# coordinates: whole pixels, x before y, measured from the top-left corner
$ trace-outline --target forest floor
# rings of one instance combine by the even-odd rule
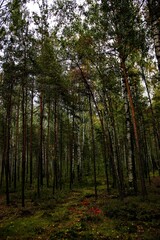
[[[40,200],[30,192],[27,193],[28,201],[26,198],[26,204],[25,208],[20,207],[20,196],[14,193],[11,196],[11,206],[5,206],[5,196],[0,196],[0,239],[10,239],[14,240],[29,239],[58,240],[62,239],[69,240],[96,240],[101,239],[112,240],[116,239],[125,240],[130,240],[134,239],[139,240],[160,240],[160,177],[152,178],[152,184],[149,188],[149,195],[145,201],[139,196],[127,196],[123,201],[117,198],[116,193],[109,196],[105,193],[105,185],[98,185],[98,199],[95,200],[93,187],[82,187],[66,192],[63,191],[52,198],[48,190],[44,190]]]

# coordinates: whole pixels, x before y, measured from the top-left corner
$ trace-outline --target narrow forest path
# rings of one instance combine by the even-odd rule
[[[46,192],[41,198],[41,200],[34,198],[26,200],[26,208],[20,208],[20,202],[17,195],[12,195],[12,203],[9,207],[5,206],[5,197],[0,197],[0,239],[4,240],[8,239],[13,240],[19,240],[23,239],[30,240],[37,239],[46,240],[96,240],[100,239],[113,240],[117,239],[126,240],[160,240],[160,188],[155,186],[152,190],[152,193],[145,202],[139,197],[128,197],[121,201],[114,195],[108,197],[105,193],[105,186],[99,186],[99,196],[97,200],[95,200],[93,187],[87,188],[85,187],[62,193],[53,198]]]

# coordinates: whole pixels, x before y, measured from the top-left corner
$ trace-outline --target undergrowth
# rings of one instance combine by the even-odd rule
[[[26,208],[21,208],[20,196],[13,192],[11,196],[11,205],[7,207],[5,205],[5,199],[1,197],[0,214],[0,240],[9,239],[19,240],[22,239],[32,239],[57,240],[64,239],[69,240],[76,239],[80,240],[101,239],[112,240],[116,239],[127,240],[156,240],[160,239],[160,203],[159,199],[160,195],[160,189],[154,186],[150,186],[148,198],[142,202],[142,198],[137,196],[126,196],[122,202],[117,196],[117,192],[112,191],[112,195],[107,195],[105,188],[105,185],[99,185],[98,190],[98,199],[95,199],[93,186],[88,187],[82,186],[69,191],[59,191],[53,196],[51,193],[51,189],[43,189],[40,200],[34,191],[29,190],[26,194]]]

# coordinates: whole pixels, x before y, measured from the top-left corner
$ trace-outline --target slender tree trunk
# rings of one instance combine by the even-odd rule
[[[77,142],[77,173],[78,181],[81,182],[82,176],[82,158],[81,151],[80,138],[80,134],[78,131]]]
[[[128,96],[131,112],[133,127],[135,140],[137,152],[138,164],[139,169],[139,173],[141,184],[141,189],[143,198],[147,193],[145,182],[143,168],[143,162],[141,156],[139,141],[139,138],[137,128],[137,123],[135,115],[135,111],[133,101],[129,84],[128,80],[128,76],[125,64],[125,59],[124,61],[123,57],[120,57],[121,62],[121,66],[122,74],[124,81]]]
[[[6,184],[6,202],[8,206],[10,202],[9,187],[9,170],[10,172],[9,160],[10,144],[10,131],[11,117],[10,106],[8,106],[7,113],[7,124],[6,139],[5,154],[5,168]]]
[[[112,100],[108,93],[107,99],[108,97],[108,101],[110,112],[111,125],[112,131],[112,139],[113,151],[115,160],[115,166],[117,167],[118,179],[119,193],[122,200],[124,197],[125,191],[124,186],[123,171],[122,167],[121,158],[119,152],[119,146],[117,134],[117,131],[113,111]]]
[[[62,173],[63,169],[63,155],[64,157],[63,150],[64,146],[63,141],[63,114],[61,114],[60,127],[60,145],[59,143],[60,147],[60,157],[59,155],[60,159],[59,158],[60,163],[59,165],[60,165],[59,169],[60,167],[59,172],[60,172],[59,175],[60,175],[59,178],[60,178],[59,181],[60,186],[60,190],[62,190],[62,183],[63,171]]]
[[[103,137],[104,135],[104,140],[108,138],[106,137],[110,138],[106,135],[108,134],[106,133],[104,125],[103,120],[102,114],[100,112],[96,101],[90,85],[89,84],[86,77],[85,76],[80,66],[79,65],[78,63],[77,65],[80,71],[82,78],[83,81],[90,95],[90,96],[92,99],[95,105],[98,116],[101,124],[102,131]],[[107,180],[107,184],[109,183],[108,178],[106,175],[107,179],[105,180]],[[107,167],[107,165],[104,166]],[[108,141],[103,141],[106,142]]]
[[[30,118],[30,140],[29,144],[30,158],[30,186],[32,186],[33,180],[33,147],[32,149],[33,141],[33,104],[34,94],[33,83],[32,83],[31,98],[31,103]]]
[[[6,113],[7,111],[6,120],[6,137],[5,142],[6,140],[5,149],[5,168],[6,184],[6,202],[8,206],[10,202],[9,187],[10,170],[10,149],[11,133],[11,125],[12,109],[12,96],[13,84],[11,84],[10,89],[10,91],[8,97],[7,106]]]
[[[131,130],[130,137],[131,147],[132,151],[131,149],[132,155],[132,162],[133,178],[133,186],[135,195],[137,195],[138,191],[137,180],[136,163],[135,158],[135,153],[134,155],[135,150],[133,149],[135,149],[134,138],[134,133],[132,128],[131,126],[130,132]]]
[[[74,164],[73,159],[74,155],[73,157],[74,153],[74,137],[75,139],[74,132],[74,128],[75,122],[74,115],[73,113],[72,128],[70,135],[69,133],[70,137],[69,148],[70,155],[69,153],[70,161],[70,189],[72,189],[74,174]]]
[[[129,187],[132,191],[133,185],[133,161],[132,156],[133,156],[132,152],[131,141],[131,126],[130,115],[129,104],[128,97],[125,85],[125,82],[123,78],[122,87],[124,99],[125,116],[126,120],[126,164],[127,162],[128,177]]]
[[[17,167],[18,151],[18,147],[19,131],[19,113],[20,107],[19,102],[17,106],[16,125],[16,129],[15,144],[15,156],[14,171],[14,188],[16,191],[17,183]]]
[[[160,136],[157,122],[155,116],[154,110],[152,104],[151,98],[148,85],[144,72],[144,68],[142,66],[141,68],[142,74],[142,78],[145,84],[145,85],[147,92],[149,102],[150,106],[150,108],[152,116],[152,123],[154,138],[154,140],[156,152],[157,157],[156,155],[157,160],[159,160],[159,167],[160,165]]]
[[[58,101],[56,97],[55,96],[54,109],[54,160],[53,165],[54,169],[53,173],[54,171],[53,184],[53,194],[55,193],[55,189],[59,188],[58,187]]]
[[[98,196],[97,193],[97,180],[96,165],[96,154],[95,149],[96,151],[95,138],[94,132],[93,117],[92,109],[91,98],[89,94],[89,110],[90,116],[91,128],[92,144],[92,153],[93,163],[94,179],[95,196],[96,200]]]
[[[40,185],[43,186],[43,122],[44,108],[43,99],[43,95],[44,94],[40,93],[40,138],[39,153],[39,177]]]
[[[146,178],[148,178],[150,184],[151,180],[150,182],[150,175],[149,160],[149,153],[147,141],[147,136],[146,131],[144,117],[142,113],[141,116],[142,120],[141,118],[142,124],[141,123],[142,131],[143,137],[142,135],[143,141],[144,156],[145,160],[145,167],[144,169]]]
[[[22,89],[22,139],[23,137],[22,144],[22,207],[26,206],[25,205],[25,177],[26,169],[25,171],[26,159],[26,117],[25,100],[25,89],[24,84],[23,82]]]
[[[25,165],[26,171],[26,181],[25,179],[26,183],[28,181],[29,167],[29,154],[28,156],[29,152],[28,142],[29,143],[28,139],[29,141],[28,136],[28,117],[27,113],[28,109],[28,100],[27,98],[28,94],[28,90],[26,85],[25,90],[25,120],[26,124],[25,122],[26,130],[26,167]]]
[[[5,168],[5,149],[3,149],[2,159],[1,170],[1,176],[0,185],[0,189],[2,187],[4,178]]]
[[[50,109],[51,107],[50,100],[49,98],[48,109],[48,119],[47,134],[47,139],[46,154],[46,173],[47,187],[49,187],[49,152],[50,146],[49,148],[50,144],[50,113],[51,109]]]
[[[141,67],[142,74],[142,78],[145,84],[146,89],[147,93],[150,106],[152,116],[152,120],[153,130],[155,138],[157,138],[159,150],[160,148],[160,137],[158,129],[157,123],[154,112],[151,99],[150,93],[147,81],[145,76],[143,67]]]
[[[3,153],[2,154],[2,158],[1,173],[0,188],[2,187],[4,178],[5,170],[5,160],[6,146],[5,141],[6,143],[6,124],[5,120],[6,120],[4,117],[3,122],[3,127],[2,125],[3,134],[3,139],[4,145],[3,143],[2,149]]]

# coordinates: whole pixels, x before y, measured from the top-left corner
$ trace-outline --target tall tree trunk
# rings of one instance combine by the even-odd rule
[[[133,150],[131,146],[131,126],[130,115],[129,104],[128,97],[125,85],[125,82],[123,78],[122,87],[124,99],[125,116],[126,122],[126,154],[126,161],[128,173],[128,176],[129,188],[132,190],[134,184],[133,183],[133,161],[132,157],[133,155],[132,150]]]
[[[77,65],[80,71],[82,78],[83,81],[89,93],[91,98],[92,98],[93,102],[95,105],[96,110],[101,124],[102,132],[102,133],[104,137],[104,142],[108,142],[105,140],[110,137],[107,136],[107,133],[106,133],[103,121],[103,117],[102,114],[101,114],[95,98],[92,90],[90,84],[89,84],[87,79],[84,74],[83,71],[78,63],[77,64]],[[108,180],[109,180],[106,174],[106,180],[108,185]],[[106,163],[105,166],[106,167],[107,167]]]
[[[6,143],[5,145],[6,141],[6,118],[4,118],[3,121],[2,129],[3,131],[3,143],[4,143],[2,147],[2,151],[3,151],[2,155],[2,159],[1,172],[0,189],[2,187],[4,178],[5,170],[5,159],[6,147]]]
[[[3,151],[2,157],[1,170],[1,174],[0,185],[0,189],[2,187],[4,178],[5,168],[5,147],[2,148],[4,148]]]
[[[93,114],[92,109],[91,98],[89,94],[89,113],[90,115],[91,129],[92,145],[92,152],[93,164],[94,182],[95,196],[96,200],[98,196],[97,193],[97,180],[96,165],[96,154],[95,149],[96,151],[95,138],[94,130],[93,119]]]
[[[6,184],[6,202],[8,206],[10,202],[9,187],[9,174],[10,168],[9,161],[10,145],[10,133],[11,117],[11,109],[9,105],[7,108],[7,122],[6,120],[7,125],[6,138],[5,153],[5,168]]]
[[[15,157],[14,162],[15,160],[14,167],[14,188],[16,191],[17,183],[17,167],[18,151],[18,147],[19,131],[19,113],[20,107],[19,102],[17,106],[16,121],[16,129],[15,144]]]
[[[50,144],[50,113],[51,109],[50,109],[51,107],[50,100],[49,98],[48,107],[48,119],[47,134],[47,139],[46,154],[46,175],[47,187],[49,187],[49,158]]]
[[[29,149],[28,144],[29,142],[28,139],[29,141],[28,136],[28,117],[27,113],[28,109],[28,97],[27,99],[28,93],[28,89],[26,85],[25,90],[25,120],[26,124],[25,122],[26,130],[26,167],[25,165],[26,171],[26,181],[25,179],[26,183],[28,181],[29,167]]]
[[[141,157],[141,154],[139,142],[139,138],[137,128],[137,123],[136,119],[134,106],[131,92],[128,80],[128,76],[127,72],[124,58],[120,56],[121,64],[122,75],[124,80],[125,86],[127,91],[130,107],[131,111],[132,121],[134,133],[135,140],[137,152],[138,165],[139,171],[139,175],[141,183],[141,189],[143,198],[147,193],[145,182],[143,168],[143,161]]]
[[[109,117],[110,121],[110,124],[108,121],[108,126],[107,124],[109,137],[108,140],[108,145],[110,145],[110,148],[108,149],[111,166],[112,170],[113,182],[113,186],[115,187],[117,183],[119,192],[121,198],[123,198],[124,194],[124,193],[123,174],[120,161],[118,142],[116,126],[114,118],[112,102],[111,96],[110,95],[106,93],[105,89],[103,89],[103,96],[100,95],[100,97],[103,103],[104,103],[105,111]],[[103,142],[107,142],[106,135],[103,134],[105,138]],[[107,104],[108,102],[108,106]]]
[[[40,96],[40,137],[39,152],[39,181],[41,186],[43,186],[43,120],[44,110],[43,95],[41,91]]]
[[[117,185],[118,182],[118,189],[120,189],[119,185],[118,176],[116,165],[114,158],[114,154],[112,140],[110,129],[108,127],[109,142],[109,156],[110,164],[110,168],[109,168],[111,173],[112,179],[112,186],[114,189]]]
[[[113,109],[111,96],[108,93],[107,97],[109,106],[110,113],[109,111],[111,122],[112,135],[112,139],[113,151],[115,160],[115,165],[117,169],[118,177],[118,185],[119,193],[122,200],[124,197],[125,191],[124,186],[123,171],[122,167],[121,158],[119,152],[119,145],[118,141],[117,132],[115,121],[115,117],[113,113],[114,113]]]
[[[154,141],[155,145],[156,153],[157,156],[156,156],[159,167],[160,165],[160,136],[158,126],[158,124],[156,120],[154,110],[152,104],[152,102],[150,94],[148,85],[145,75],[143,66],[141,67],[142,77],[143,81],[144,81],[147,93],[150,106],[151,113],[152,117],[152,125],[154,137]],[[160,169],[159,170],[160,172]]]
[[[62,173],[63,169],[63,159],[64,153],[63,149],[64,147],[63,132],[64,128],[63,130],[63,114],[61,113],[60,128],[60,141],[59,145],[60,151],[59,149],[60,153],[59,160],[60,161],[59,166],[59,180],[60,190],[62,190],[62,183],[63,171]]]
[[[26,206],[25,205],[25,176],[26,170],[25,172],[26,158],[26,116],[25,99],[25,87],[23,82],[22,87],[22,140],[23,138],[22,143],[22,207]]]
[[[32,82],[31,97],[31,103],[30,118],[30,136],[29,149],[30,157],[29,155],[30,159],[30,186],[32,186],[33,180],[33,146],[32,148],[33,142],[33,105],[34,93],[33,84]]]
[[[74,180],[73,181],[74,177],[74,159],[73,161],[74,157],[74,137],[75,139],[74,132],[74,127],[75,123],[74,114],[73,115],[72,124],[72,128],[70,134],[69,133],[70,138],[69,145],[69,151],[70,155],[69,153],[70,165],[70,189],[72,189],[73,182]]]
[[[82,176],[82,160],[81,149],[80,136],[80,132],[78,132],[77,141],[77,173],[78,181],[81,182]]]
[[[11,134],[11,125],[12,109],[12,95],[13,85],[11,82],[10,87],[7,102],[7,106],[6,113],[7,111],[6,120],[6,136],[5,143],[6,141],[5,148],[5,168],[6,184],[6,202],[8,206],[10,202],[9,188],[9,184],[10,168],[10,150]]]
[[[155,114],[153,109],[152,102],[149,89],[147,81],[145,76],[144,69],[145,68],[141,67],[142,76],[142,80],[144,81],[148,97],[150,107],[152,116],[152,122],[153,130],[155,138],[157,138],[157,141],[156,146],[158,142],[158,146],[160,150],[160,135],[158,129],[159,131],[157,124],[157,122],[155,118]]]
[[[55,97],[54,108],[54,155],[53,162],[54,160],[53,165],[54,170],[53,173],[54,173],[53,180],[53,194],[55,193],[55,189],[59,188],[58,187],[58,102],[57,97]]]

